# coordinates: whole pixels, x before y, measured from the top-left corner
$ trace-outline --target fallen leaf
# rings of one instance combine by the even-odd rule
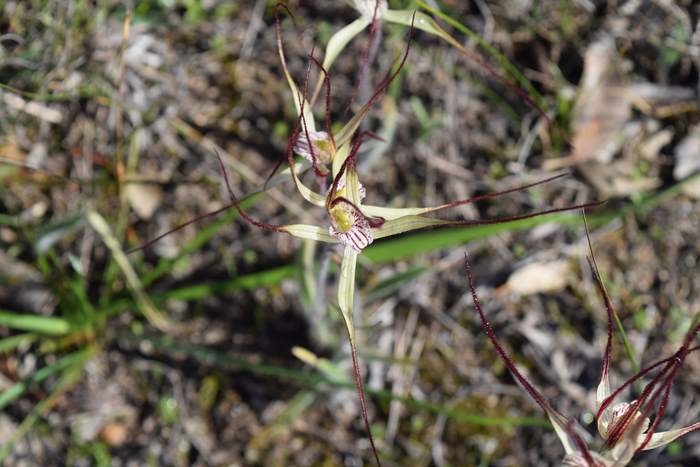
[[[163,196],[162,191],[158,185],[137,183],[130,183],[126,185],[126,195],[130,206],[141,220],[147,220],[151,218],[155,211],[160,206]]]
[[[110,447],[117,447],[122,445],[127,440],[128,434],[126,426],[123,424],[115,422],[111,422],[106,424],[101,430],[98,437]]]
[[[503,288],[508,291],[523,295],[557,291],[566,287],[570,282],[572,275],[572,271],[568,260],[557,260],[546,262],[533,262],[525,265],[512,273]]]

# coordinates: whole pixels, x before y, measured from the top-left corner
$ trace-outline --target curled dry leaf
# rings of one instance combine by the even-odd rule
[[[619,54],[611,37],[603,37],[589,46],[585,54],[584,69],[573,114],[572,133],[572,152],[569,156],[545,161],[544,168],[550,171],[576,165],[604,197],[623,196],[655,189],[660,183],[657,162],[661,149],[673,140],[673,132],[663,128],[657,118],[667,115],[668,109],[684,109],[683,103],[693,99],[694,93],[692,89],[674,86],[662,86],[644,82],[630,83],[630,78],[625,75],[625,62]],[[654,169],[641,175],[639,168],[642,161],[649,161]],[[632,112],[633,107],[648,115],[634,118]]]
[[[621,75],[617,69],[614,41],[608,36],[589,46],[585,54],[584,71],[574,112],[573,131],[574,135],[572,140],[573,152],[569,157],[548,161],[546,167],[550,170],[591,161],[609,163],[622,144],[621,133],[631,114],[630,99]]]
[[[624,195],[654,188],[654,179],[632,178],[636,165],[636,157],[613,159],[634,137],[642,132],[642,126],[637,122],[631,122],[633,95],[630,88],[624,84],[624,77],[620,69],[620,58],[616,53],[615,44],[612,38],[605,37],[590,45],[585,54],[584,71],[574,112],[573,125],[572,154],[566,157],[547,161],[544,167],[551,169],[577,165],[591,183],[606,197]],[[635,154],[634,150],[625,153]]]

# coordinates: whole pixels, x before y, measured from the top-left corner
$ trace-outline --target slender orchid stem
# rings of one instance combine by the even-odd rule
[[[365,427],[365,428],[377,465],[381,467],[381,462],[379,458],[371,430],[369,422],[364,394],[363,384],[356,349],[354,342],[353,336],[350,335],[351,356],[353,368],[353,375],[360,403],[361,413]],[[349,329],[348,332],[350,334]]]

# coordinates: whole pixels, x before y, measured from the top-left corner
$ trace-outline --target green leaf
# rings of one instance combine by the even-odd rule
[[[429,268],[424,266],[417,266],[405,271],[399,272],[387,278],[376,284],[363,293],[363,296],[366,302],[382,298],[388,296],[429,270]]]
[[[372,244],[363,250],[364,257],[376,263],[385,263],[399,258],[410,257],[429,252],[439,249],[463,244],[474,240],[486,238],[502,233],[519,231],[550,222],[558,222],[564,224],[575,224],[582,221],[580,216],[571,214],[551,214],[507,223],[471,226],[437,230],[415,234]],[[592,215],[588,217],[592,223],[599,222],[604,219],[610,220],[616,213],[612,213],[604,217]]]
[[[323,67],[327,72],[337,57],[352,39],[363,30],[371,23],[371,20],[361,17],[344,27],[333,35],[328,42],[325,53],[323,63]]]
[[[286,279],[290,279],[294,277],[296,271],[295,265],[288,265],[242,276],[236,277],[226,281],[209,283],[203,283],[191,286],[174,289],[161,293],[152,295],[153,301],[158,304],[163,303],[168,300],[187,300],[185,301],[197,300],[238,290],[252,289],[263,287],[270,287],[275,285]]]
[[[4,225],[12,227],[19,227],[20,223],[19,216],[16,215],[0,214],[0,225]]]
[[[203,299],[215,295],[219,295],[237,290],[242,290],[273,286],[284,280],[293,278],[296,272],[295,265],[290,264],[283,266],[232,278],[225,281],[212,282],[172,289],[162,293],[153,294],[151,298],[155,304],[161,304],[170,299],[190,301]],[[113,301],[107,306],[101,309],[101,313],[109,316],[117,314],[133,306],[133,299],[126,298]]]
[[[53,223],[46,227],[40,229],[34,242],[37,253],[44,254],[57,242],[68,235],[76,231],[83,226],[85,220],[83,214],[81,213],[72,215]]]
[[[76,352],[76,361],[72,361],[70,365],[66,367],[58,381],[54,386],[50,394],[36,405],[29,414],[0,449],[0,464],[4,463],[5,458],[9,455],[17,441],[24,437],[35,423],[53,407],[63,393],[79,381],[83,366],[90,353],[86,348],[84,351]]]
[[[38,339],[39,336],[33,333],[25,333],[11,336],[0,339],[0,354],[7,353],[14,350],[21,345],[26,342],[32,342]]]
[[[63,357],[54,363],[38,370],[23,380],[11,386],[3,391],[0,395],[0,410],[4,409],[7,405],[23,395],[30,387],[43,381],[49,377],[58,373],[73,365],[80,363],[84,361],[88,352],[86,348]]]
[[[61,318],[50,316],[46,316],[22,313],[0,310],[0,325],[13,329],[34,332],[41,334],[58,336],[67,334],[70,330],[70,324],[65,320]]]

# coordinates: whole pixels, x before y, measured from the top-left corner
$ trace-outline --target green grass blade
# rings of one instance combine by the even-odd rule
[[[53,375],[61,372],[70,366],[75,365],[84,361],[88,352],[86,348],[63,357],[54,363],[38,370],[28,377],[4,390],[0,395],[0,410],[4,409],[7,405],[23,395],[30,387],[43,381]]]
[[[166,301],[172,299],[188,301],[200,299],[219,294],[227,293],[237,290],[243,290],[274,286],[285,280],[294,278],[297,273],[295,265],[289,264],[267,270],[236,277],[227,280],[182,287],[159,293],[152,294],[151,299],[156,305],[161,305]],[[133,307],[134,301],[130,298],[114,299],[110,304],[102,308],[100,312],[108,316],[114,315]]]
[[[429,268],[425,266],[417,266],[395,274],[383,280],[376,284],[371,285],[366,291],[363,291],[364,300],[368,302],[374,300],[386,297],[392,294],[412,280],[417,278],[425,272],[429,270]]]
[[[638,373],[641,369],[638,359],[634,350],[629,340],[619,316],[616,312],[613,315],[613,319],[618,329],[623,346],[630,362],[635,373]]]
[[[258,430],[247,444],[246,453],[247,460],[255,464],[259,464],[261,460],[261,454],[269,451],[280,438],[279,437],[293,428],[292,424],[296,421],[302,418],[304,411],[310,407],[315,403],[317,396],[316,392],[308,390],[302,390],[287,403],[282,411],[275,419],[263,426]]]
[[[447,228],[415,234],[375,243],[363,250],[363,257],[375,263],[386,263],[399,258],[410,257],[430,252],[439,249],[463,244],[475,240],[487,238],[505,232],[514,232],[528,229],[549,222],[556,222],[566,225],[575,224],[581,222],[580,216],[575,214],[553,214],[499,224],[493,224],[454,228]],[[598,216],[591,214],[590,219],[593,224],[598,220]]]
[[[37,335],[33,333],[25,333],[23,334],[19,334],[0,339],[0,355],[7,353],[14,350],[18,347],[26,342],[30,342],[34,341],[38,339]]]
[[[86,99],[100,97],[107,99],[109,99],[109,92],[98,89],[93,83],[85,84],[81,84],[79,87],[78,92],[66,93],[44,93],[40,94],[32,92],[24,91],[8,85],[4,83],[0,83],[0,89],[29,98],[34,101],[51,102],[61,102],[74,101],[79,98]]]
[[[83,212],[71,215],[52,223],[46,227],[42,227],[37,233],[34,242],[35,249],[40,254],[44,254],[57,242],[69,235],[75,232],[84,226],[85,220]]]
[[[632,205],[626,207],[627,210],[633,210],[642,214],[646,214],[660,204],[673,198],[682,193],[685,187],[696,182],[700,179],[700,171],[678,182],[666,189],[660,192],[647,195],[643,197]]]
[[[0,225],[3,225],[11,227],[19,227],[20,225],[19,216],[16,215],[0,214]]]
[[[82,358],[72,362],[72,365],[65,368],[64,372],[53,389],[50,395],[37,404],[11,436],[9,440],[0,448],[0,465],[4,462],[5,458],[10,454],[16,442],[25,436],[36,422],[52,408],[62,394],[78,381],[83,369],[83,364],[89,354],[87,350],[83,352],[79,352]]]
[[[171,290],[160,294],[153,294],[152,298],[155,303],[161,303],[169,299],[180,300],[196,300],[205,298],[214,295],[226,293],[237,290],[258,288],[272,286],[278,284],[283,280],[295,277],[296,269],[294,265],[292,264],[260,272],[233,278],[227,281],[200,284]]]
[[[67,334],[70,330],[70,324],[65,320],[61,318],[50,316],[46,316],[0,310],[0,325],[8,327],[8,328],[48,335],[58,336]]]

